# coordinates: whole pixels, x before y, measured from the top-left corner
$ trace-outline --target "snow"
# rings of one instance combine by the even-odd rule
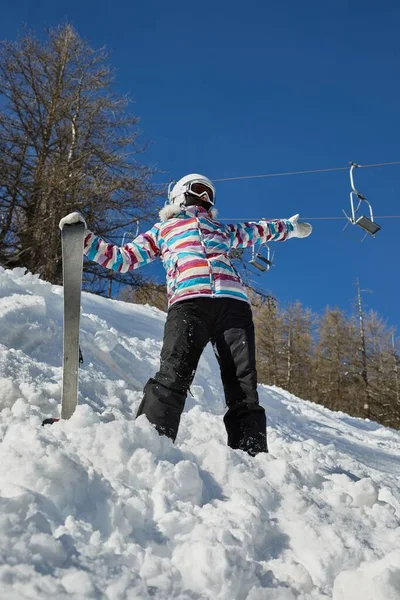
[[[62,288],[47,283],[21,269],[0,271],[0,598],[10,600],[64,599],[145,600],[231,600],[398,600],[400,596],[400,434],[379,424],[335,413],[274,387],[260,386],[260,398],[268,413],[270,454],[253,457],[227,447],[223,424],[224,402],[217,364],[210,347],[203,354],[175,445],[157,433],[144,417],[133,419],[147,379],[157,371],[165,314],[154,308],[115,301],[83,293],[81,344],[84,360],[80,373],[80,403],[72,419],[42,428],[42,418],[59,415],[62,349]]]

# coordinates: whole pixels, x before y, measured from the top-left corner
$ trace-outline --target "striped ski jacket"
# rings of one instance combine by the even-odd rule
[[[229,256],[230,250],[250,247],[259,242],[284,241],[293,229],[292,223],[288,220],[275,220],[223,225],[216,218],[216,211],[208,212],[202,207],[196,206],[181,208],[167,206],[160,213],[161,220],[150,229],[122,247],[108,243],[89,231],[85,234],[84,253],[89,259],[98,263],[105,267],[123,273],[144,266],[160,256],[166,271],[168,302],[170,306],[179,301],[199,297],[228,297],[249,302],[243,283]]]

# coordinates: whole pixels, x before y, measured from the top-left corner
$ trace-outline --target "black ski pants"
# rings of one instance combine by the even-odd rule
[[[138,409],[137,416],[144,414],[159,432],[175,440],[189,387],[193,380],[200,357],[207,343],[211,341],[219,364],[227,408],[224,420],[230,447],[247,451],[251,455],[267,451],[266,426],[266,417],[264,409],[259,405],[255,356],[255,336],[251,308],[246,302],[229,298],[205,298],[201,297],[176,303],[168,311],[160,360],[160,370],[146,383],[143,399]]]

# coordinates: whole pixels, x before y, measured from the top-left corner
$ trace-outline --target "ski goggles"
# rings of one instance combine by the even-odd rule
[[[191,194],[199,198],[203,198],[206,194],[209,203],[214,205],[215,197],[215,190],[209,185],[200,181],[189,182],[186,186],[186,192]]]

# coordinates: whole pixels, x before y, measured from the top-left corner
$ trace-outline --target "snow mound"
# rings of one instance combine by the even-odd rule
[[[84,359],[80,374],[80,405],[71,419],[42,428],[42,418],[58,415],[61,384],[62,334],[62,289],[44,282],[21,269],[0,271],[0,597],[9,600],[36,599],[167,600],[307,600],[397,600],[400,596],[400,444],[400,433],[302,400],[278,388],[259,386],[260,398],[268,413],[270,454],[253,457],[227,447],[222,419],[224,404],[217,363],[210,348],[203,354],[187,404],[176,444],[158,434],[145,418],[133,419],[146,381],[157,369],[165,314],[150,306],[139,306],[83,294],[81,345]]]

